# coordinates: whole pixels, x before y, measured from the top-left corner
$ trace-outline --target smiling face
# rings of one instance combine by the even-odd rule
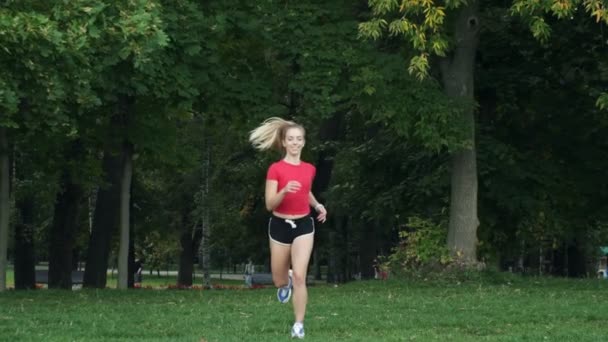
[[[298,127],[291,127],[285,132],[285,136],[283,142],[283,146],[287,154],[294,157],[300,157],[301,151],[305,144],[305,140],[304,133],[302,129]]]

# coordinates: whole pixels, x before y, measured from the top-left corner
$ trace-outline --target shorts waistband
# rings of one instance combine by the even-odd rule
[[[271,217],[274,219],[281,220],[286,221],[284,220],[289,220],[295,223],[301,222],[302,221],[307,220],[311,218],[311,217],[310,213],[303,217],[295,219],[288,219],[281,217],[279,217],[273,214],[271,214]]]

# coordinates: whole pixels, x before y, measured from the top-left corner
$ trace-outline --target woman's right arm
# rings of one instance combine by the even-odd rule
[[[278,181],[274,180],[266,180],[265,193],[265,202],[267,210],[272,212],[281,202],[285,196],[286,188],[284,188],[280,191],[277,191],[278,185]]]
[[[278,181],[274,180],[266,180],[265,195],[265,201],[266,207],[268,211],[273,211],[281,203],[284,198],[286,193],[289,192],[294,193],[300,190],[301,184],[296,181],[289,181],[284,188],[278,191]]]

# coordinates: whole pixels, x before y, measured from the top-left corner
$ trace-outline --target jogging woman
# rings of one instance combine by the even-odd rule
[[[308,296],[306,284],[308,266],[313,246],[315,227],[314,220],[310,213],[311,206],[315,209],[318,221],[325,223],[327,212],[323,205],[319,203],[310,191],[316,170],[314,166],[301,160],[301,153],[305,143],[305,130],[301,125],[278,118],[270,118],[250,133],[250,141],[257,150],[275,149],[283,153],[283,158],[270,166],[267,172],[265,190],[265,207],[272,213],[268,225],[268,230],[271,258],[271,268],[274,285],[278,287],[277,298],[282,303],[287,303],[293,294],[293,305],[295,320],[291,333],[291,337],[304,338],[304,320]]]

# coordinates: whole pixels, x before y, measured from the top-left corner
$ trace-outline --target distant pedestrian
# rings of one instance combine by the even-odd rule
[[[248,287],[252,287],[252,277],[255,271],[255,268],[253,264],[251,259],[248,259],[248,262],[245,266],[244,275],[245,273],[245,282]]]
[[[379,263],[378,258],[374,258],[373,262],[374,278],[375,279],[379,279],[380,275],[380,267]]]
[[[134,265],[134,271],[135,269],[134,278],[134,285],[141,285],[142,281],[143,262],[139,259],[136,259]]]

